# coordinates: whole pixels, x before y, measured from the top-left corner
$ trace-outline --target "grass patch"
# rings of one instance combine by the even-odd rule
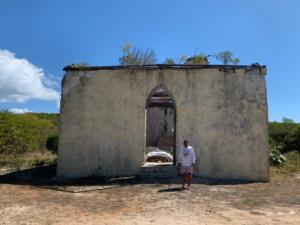
[[[45,150],[42,151],[38,151],[22,153],[16,153],[5,155],[7,154],[0,154],[0,169],[9,169],[15,171],[19,171],[23,169],[27,169],[39,167],[46,165],[50,165],[58,163],[57,162],[57,155]]]

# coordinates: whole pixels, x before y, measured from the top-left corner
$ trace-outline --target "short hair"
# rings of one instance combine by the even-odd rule
[[[183,144],[184,143],[189,143],[189,141],[188,140],[184,140]]]

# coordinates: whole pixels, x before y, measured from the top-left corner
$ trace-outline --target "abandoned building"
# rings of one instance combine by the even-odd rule
[[[156,64],[141,66],[106,66],[86,68],[78,68],[74,66],[68,66],[63,69],[66,73],[62,81],[62,89],[60,115],[58,163],[57,176],[62,178],[87,176],[97,173],[104,176],[119,176],[140,175],[145,172],[146,158],[146,150],[151,147],[167,150],[173,154],[173,163],[165,164],[164,168],[177,173],[177,159],[183,140],[187,139],[194,149],[196,157],[196,162],[193,175],[199,176],[223,179],[248,180],[269,182],[268,124],[268,113],[265,76],[267,71],[265,66],[255,66],[195,65],[191,64],[179,65]],[[155,167],[164,163],[156,162]]]

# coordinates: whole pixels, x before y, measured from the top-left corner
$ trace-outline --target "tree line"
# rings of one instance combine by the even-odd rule
[[[7,110],[1,109],[0,114],[0,154],[23,153],[30,151],[41,150],[46,148],[46,142],[48,138],[54,135],[58,135],[59,114],[35,113],[18,114],[14,114]]]
[[[270,148],[274,148],[278,149],[281,153],[286,153],[292,151],[298,151],[300,154],[300,124],[295,123],[292,119],[290,119],[283,117],[282,122],[283,123],[275,122],[269,122],[269,140]]]
[[[1,109],[0,112],[0,153],[8,154],[13,153],[23,153],[27,151],[32,151],[46,148],[53,151],[57,150],[58,138],[59,114],[37,113],[15,114],[7,110]],[[283,154],[292,151],[298,151],[300,154],[300,124],[295,123],[292,119],[288,119],[283,116],[282,122],[269,122],[269,149],[278,149]]]

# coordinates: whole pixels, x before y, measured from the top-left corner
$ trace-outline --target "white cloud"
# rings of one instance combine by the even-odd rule
[[[28,109],[27,108],[23,109],[14,108],[10,110],[8,110],[16,114],[22,114],[30,112],[31,112],[33,111],[28,111]]]
[[[50,87],[52,86],[56,87],[60,87],[59,86],[58,82],[54,81],[51,80],[44,76],[42,76],[41,79],[44,84]]]
[[[63,78],[52,76],[54,75],[50,75],[48,76],[52,79],[58,79],[56,80],[61,81],[62,79]]]
[[[60,97],[60,93],[53,89],[45,87],[44,84],[48,86],[59,86],[57,82],[49,79],[44,76],[43,69],[39,68],[34,65],[30,63],[25,59],[20,59],[16,58],[14,53],[12,53],[7,50],[0,50],[0,103],[9,102],[25,103],[28,99],[39,99],[47,101],[56,101],[58,107],[59,107]]]

